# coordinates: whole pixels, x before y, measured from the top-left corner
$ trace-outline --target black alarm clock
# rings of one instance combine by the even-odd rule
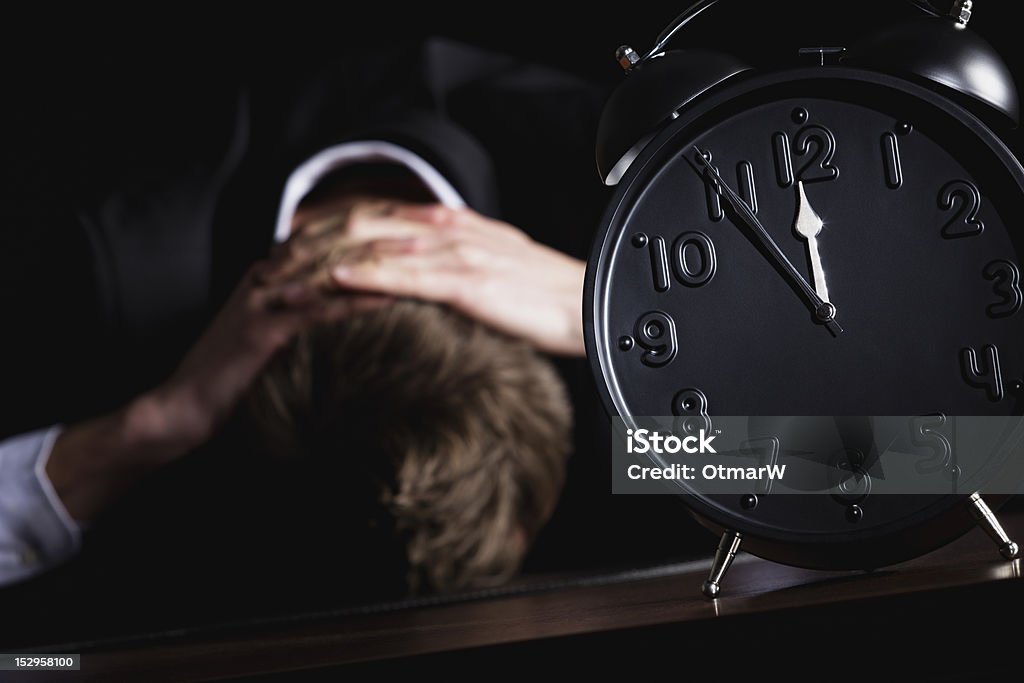
[[[601,121],[596,156],[603,181],[618,188],[602,221],[588,266],[583,309],[588,355],[608,412],[616,416],[813,415],[1020,415],[1024,410],[1024,321],[1021,269],[1024,247],[1024,168],[996,133],[971,110],[983,107],[1010,126],[1019,116],[1017,92],[1010,71],[987,42],[968,29],[972,3],[960,0],[948,16],[919,1],[920,19],[879,29],[848,48],[812,48],[790,69],[762,71],[728,54],[664,48],[681,29],[718,0],[704,0],[684,12],[645,55],[623,46],[616,55],[629,76],[609,100]],[[811,568],[876,568],[926,553],[981,524],[1009,560],[1018,552],[980,495],[861,496],[855,506],[828,496],[683,496],[691,513],[723,537],[703,592],[713,598],[739,546],[763,558]]]

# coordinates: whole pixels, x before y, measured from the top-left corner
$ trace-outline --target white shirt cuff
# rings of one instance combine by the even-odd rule
[[[278,213],[274,238],[275,242],[284,242],[290,234],[292,218],[301,201],[316,185],[327,174],[344,166],[360,163],[385,161],[402,165],[419,178],[440,203],[452,208],[464,208],[465,202],[449,181],[420,156],[396,144],[384,141],[371,140],[345,143],[324,149],[300,165],[287,180]]]
[[[54,490],[45,470],[53,445],[63,428],[58,425],[16,436],[0,443],[0,586],[28,578],[65,561],[76,554],[81,544],[81,530],[78,524],[73,520]]]

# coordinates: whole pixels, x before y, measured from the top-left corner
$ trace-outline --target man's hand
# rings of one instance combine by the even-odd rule
[[[184,455],[210,438],[219,424],[228,416],[274,353],[300,332],[318,323],[335,321],[353,313],[384,305],[389,299],[384,296],[318,291],[310,276],[315,272],[305,260],[306,252],[282,248],[270,259],[253,266],[170,379],[152,391],[143,394],[118,411],[70,426],[56,440],[45,470],[68,512],[77,520],[90,520],[150,471]],[[304,274],[284,283],[272,283],[262,275],[285,270]]]
[[[274,257],[251,267],[217,316],[186,356],[175,373],[159,391],[167,397],[179,429],[204,441],[216,426],[229,414],[273,355],[299,333],[318,324],[334,322],[352,314],[378,307],[389,301],[389,297],[371,294],[340,295],[336,292],[327,292],[316,286],[308,260],[311,254],[295,249],[284,249],[276,252]],[[303,274],[287,283],[269,281],[264,274],[288,269]]]
[[[364,201],[351,204],[346,211],[310,216],[298,221],[295,233],[283,250],[304,255],[303,263],[319,262],[322,272],[314,278],[322,292],[338,286],[343,290],[416,298],[443,303],[502,332],[526,340],[540,350],[555,354],[581,357],[584,353],[581,306],[585,264],[530,239],[516,227],[485,217],[469,209],[451,209],[436,205],[401,205],[380,201]],[[270,281],[283,283],[303,272],[286,267],[267,274]]]
[[[275,248],[271,258],[253,266],[169,380],[118,411],[68,427],[55,442],[46,470],[66,509],[77,519],[90,519],[149,471],[178,458],[207,440],[233,409],[274,353],[304,329],[389,303],[393,297],[412,297],[444,303],[507,334],[527,340],[543,352],[583,356],[581,309],[584,264],[532,240],[512,226],[483,217],[473,211],[360,199],[299,213],[292,238]]]

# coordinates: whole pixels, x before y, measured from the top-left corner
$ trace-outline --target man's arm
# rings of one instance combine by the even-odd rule
[[[54,442],[62,431],[60,425],[12,437],[0,443],[0,584],[29,577],[44,567],[59,563],[75,553],[80,545],[80,533],[78,525],[70,516],[51,484],[45,470]]]
[[[278,241],[287,238],[270,259],[251,268],[222,310],[170,380],[111,413],[67,427],[49,430],[47,439],[20,437],[0,446],[0,471],[6,461],[15,461],[4,448],[17,444],[22,478],[0,483],[0,585],[25,578],[72,557],[79,547],[79,523],[91,520],[148,474],[206,442],[272,355],[304,327],[385,303],[392,295],[416,297],[446,303],[508,334],[526,339],[542,350],[567,355],[583,355],[580,307],[584,265],[530,239],[515,227],[492,220],[464,207],[458,194],[443,176],[414,154],[387,142],[345,144],[309,160],[314,174],[298,173],[282,202],[277,232]],[[448,206],[402,207],[391,201],[352,200],[353,187],[342,193],[338,204],[295,214],[300,200],[326,172],[356,163],[383,162],[404,166],[426,191]]]
[[[63,430],[56,439],[45,465],[45,473],[55,493],[72,520],[81,522],[91,520],[129,489],[140,479],[162,465],[177,459],[206,441],[212,431],[212,420],[202,414],[183,391],[170,385],[165,385],[139,396],[120,409],[108,414],[76,424]]]
[[[110,413],[63,428],[59,426],[15,437],[0,444],[0,585],[27,578],[74,556],[80,541],[79,524],[89,521],[152,471],[183,456],[208,439],[228,415],[272,355],[303,329],[381,305],[385,296],[342,296],[318,292],[306,276],[294,278],[285,283],[273,283],[259,276],[266,270],[286,267],[302,273],[308,271],[301,252],[282,250],[273,258],[253,266],[170,379]]]
[[[65,428],[59,425],[14,437],[0,444],[0,503],[0,584],[21,580],[68,559],[78,551],[81,537],[80,524],[93,518],[139,480],[160,465],[180,457],[203,442],[209,432],[208,421],[199,419],[188,407],[182,392],[169,386],[147,392],[112,413]]]

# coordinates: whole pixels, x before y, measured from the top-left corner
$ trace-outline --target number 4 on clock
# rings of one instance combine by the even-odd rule
[[[961,367],[965,381],[972,386],[985,389],[989,399],[994,402],[1002,401],[1004,394],[1004,390],[998,350],[995,345],[989,345],[984,348],[984,363],[980,365],[978,352],[972,347],[964,348],[961,352]]]

